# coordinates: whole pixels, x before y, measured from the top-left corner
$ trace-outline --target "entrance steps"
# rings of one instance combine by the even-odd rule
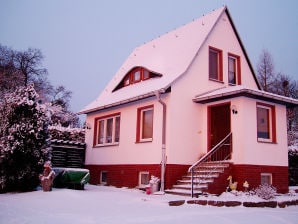
[[[202,194],[206,192],[211,188],[213,184],[217,184],[216,180],[220,179],[221,176],[225,175],[225,171],[230,169],[228,169],[230,165],[228,162],[203,162],[199,167],[199,168],[194,171],[193,184],[194,182],[193,189],[194,195],[197,196]],[[184,196],[191,196],[191,174],[189,171],[186,175],[182,176],[182,179],[178,180],[176,184],[171,187],[173,188],[165,190],[166,193]],[[227,183],[225,178],[225,184]]]

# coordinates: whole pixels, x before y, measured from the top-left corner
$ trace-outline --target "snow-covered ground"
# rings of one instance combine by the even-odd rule
[[[163,223],[172,224],[177,223],[181,224],[185,223],[189,224],[194,223],[219,223],[223,224],[244,223],[268,223],[272,224],[277,223],[298,223],[298,206],[291,206],[284,208],[247,208],[242,206],[236,207],[224,207],[204,206],[186,203],[181,206],[169,206],[168,201],[177,200],[192,199],[179,196],[169,195],[148,195],[141,191],[135,189],[131,189],[86,185],[85,190],[55,189],[51,192],[38,191],[23,193],[14,193],[0,194],[0,223],[6,224],[17,223],[40,224],[47,223],[64,224],[69,223],[73,224],[78,223],[88,224],[99,223],[104,224],[151,223],[158,224]],[[220,200],[231,199],[232,195],[225,194]],[[298,199],[298,195],[292,196],[289,199]]]

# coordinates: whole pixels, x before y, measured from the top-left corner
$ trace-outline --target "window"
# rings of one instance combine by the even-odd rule
[[[141,69],[138,69],[132,72],[132,77],[133,83],[140,82],[141,80]]]
[[[115,91],[124,87],[127,86],[134,84],[153,78],[157,77],[161,77],[163,75],[155,73],[146,69],[147,68],[139,67],[135,67],[129,71],[122,80],[115,88],[113,91]]]
[[[275,117],[275,107],[273,106],[261,103],[257,103],[257,135],[258,141],[265,142],[276,142],[276,138]]]
[[[97,146],[113,144],[118,144],[120,139],[120,114],[116,114],[112,115],[94,119],[95,120],[95,132],[94,145]]]
[[[268,185],[272,185],[272,174],[270,173],[261,173],[261,185],[268,184]]]
[[[238,84],[239,86],[241,83],[241,78],[240,61],[240,57],[235,55],[229,54],[228,57],[228,83],[234,85]]]
[[[214,80],[222,81],[222,51],[218,49],[211,47],[209,47],[209,79]]]
[[[137,142],[148,141],[152,141],[153,133],[153,106],[148,106],[146,107],[140,108],[138,109],[138,113],[137,120],[138,118],[137,125]]]
[[[107,184],[107,171],[101,171],[100,176],[100,184],[104,184],[103,185]]]
[[[145,186],[149,184],[149,172],[145,171],[143,171],[139,173],[139,187],[147,187]]]
[[[130,80],[130,76],[126,76],[123,81],[123,85],[126,86],[130,85],[131,81]]]

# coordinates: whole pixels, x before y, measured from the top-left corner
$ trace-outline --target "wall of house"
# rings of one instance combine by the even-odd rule
[[[257,137],[257,123],[256,102],[263,102],[259,100],[246,98],[244,97],[240,97],[232,100],[232,105],[236,105],[238,112],[237,114],[232,114],[232,118],[233,146],[234,149],[233,158],[234,163],[239,164],[271,165],[282,166],[288,166],[287,147],[287,133],[286,114],[286,110],[285,106],[273,104],[269,102],[264,102],[264,103],[276,106],[275,107],[276,117],[276,136],[277,142],[275,143],[258,142]]]
[[[162,107],[155,97],[152,97],[148,99],[132,103],[95,113],[88,114],[86,121],[91,128],[86,134],[86,165],[95,164],[160,164],[161,159],[162,113]],[[118,145],[110,146],[93,146],[95,118],[121,112],[120,130],[120,142]],[[152,142],[136,143],[137,119],[137,109],[149,105],[154,105],[153,126],[154,129]]]
[[[211,90],[228,86],[228,53],[232,53],[241,57],[241,83],[248,87],[257,89],[257,86],[245,57],[232,28],[225,13],[224,13],[206,40],[205,44],[201,48],[186,72],[186,73],[176,80],[172,86],[171,99],[168,104],[168,118],[170,123],[168,127],[168,138],[169,140],[167,154],[169,163],[178,164],[193,164],[203,154],[207,152],[207,105],[197,104],[191,101],[196,95],[204,93]],[[223,51],[223,82],[213,81],[209,80],[209,46],[215,47]]]

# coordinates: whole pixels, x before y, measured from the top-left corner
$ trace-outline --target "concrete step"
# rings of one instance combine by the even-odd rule
[[[168,189],[164,191],[166,192],[165,193],[177,195],[184,196],[189,196],[189,197],[191,196],[191,192],[190,190],[180,189]],[[197,197],[199,197],[197,196],[203,194],[203,192],[198,190],[197,190],[194,191],[194,196]]]
[[[191,184],[179,184],[177,185],[173,185],[173,188],[171,189],[180,189],[191,190]],[[206,189],[208,186],[208,184],[194,184],[194,188],[195,190],[199,190],[201,191],[202,189]]]
[[[204,192],[208,191],[208,185],[213,183],[215,178],[218,178],[223,172],[224,174],[225,169],[229,167],[229,163],[215,162],[207,162],[202,164],[201,164],[200,168],[194,171],[194,176],[193,178],[194,184],[193,188],[194,192],[194,196],[198,196]],[[191,196],[191,174],[189,171],[187,174],[183,176],[181,180],[178,180],[176,185],[173,185],[172,189],[169,189],[164,192],[171,194],[187,196]]]

